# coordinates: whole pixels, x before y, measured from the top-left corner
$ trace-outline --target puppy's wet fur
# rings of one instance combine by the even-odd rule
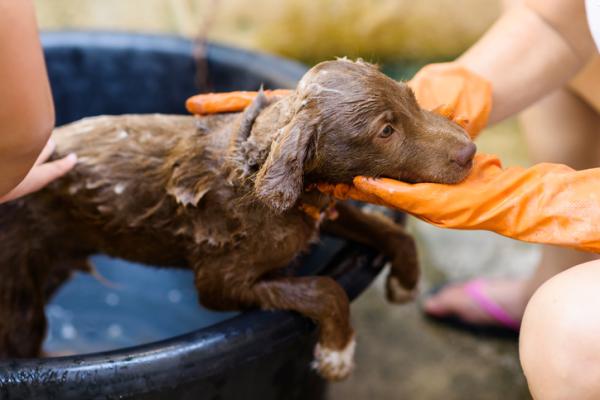
[[[294,310],[315,320],[321,328],[314,366],[329,380],[346,377],[352,368],[354,334],[349,319],[349,302],[343,289],[329,277],[290,277],[277,274],[318,236],[319,222],[300,210],[300,203],[323,209],[331,199],[317,192],[304,190],[307,184],[319,182],[350,182],[354,176],[389,177],[414,182],[455,183],[469,173],[472,144],[462,129],[444,118],[420,109],[407,85],[395,82],[366,62],[340,60],[321,63],[307,72],[292,95],[271,101],[260,95],[245,112],[201,117],[166,115],[130,115],[87,118],[55,130],[56,158],[75,151],[80,161],[74,170],[39,192],[0,206],[0,357],[38,357],[47,326],[43,308],[51,295],[76,270],[88,271],[87,258],[97,252],[153,265],[191,268],[195,274],[195,282],[203,305],[216,310],[235,310],[251,308]],[[346,204],[338,204],[339,218],[322,225],[328,231],[378,248],[392,260],[388,280],[388,299],[401,301],[415,288],[419,273],[414,240],[399,226],[381,215],[367,214]]]

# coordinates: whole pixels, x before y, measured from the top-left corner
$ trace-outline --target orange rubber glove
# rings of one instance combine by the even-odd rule
[[[433,110],[453,120],[465,128],[473,139],[486,125],[491,110],[492,100],[492,91],[491,84],[485,79],[454,62],[449,63],[431,64],[421,69],[408,84],[413,90],[420,106],[428,110]],[[203,115],[227,112],[238,112],[246,108],[259,92],[249,91],[233,91],[235,92],[201,94],[190,97],[186,102],[186,108],[191,114]],[[281,96],[289,94],[291,90],[279,89],[271,91],[265,90],[266,97],[275,96]]]
[[[414,91],[417,101],[422,108],[435,111],[453,120],[465,128],[471,137],[475,138],[482,129],[486,126],[492,105],[492,86],[487,80],[455,62],[431,64],[421,69],[408,84]]]
[[[600,253],[600,168],[576,171],[564,165],[543,163],[527,169],[519,167],[503,169],[498,158],[490,155],[476,155],[473,170],[466,180],[455,185],[425,183],[409,184],[386,178],[376,179],[358,177],[354,178],[354,186],[342,184],[318,184],[317,189],[341,199],[350,198],[400,209],[437,226],[447,228],[492,231],[511,238],[529,242],[551,244]]]
[[[190,97],[186,101],[186,108],[190,113],[198,115],[204,115],[231,112],[238,112],[243,110],[250,105],[254,98],[257,96],[258,92],[254,91],[232,91],[234,92],[212,93],[201,94]],[[282,89],[275,90],[264,90],[264,94],[269,98],[279,96],[284,96],[290,94],[292,90]]]

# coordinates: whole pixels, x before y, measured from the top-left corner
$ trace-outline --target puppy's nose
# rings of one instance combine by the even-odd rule
[[[470,142],[457,151],[451,156],[451,160],[459,165],[464,167],[468,166],[471,161],[472,161],[477,149],[474,143]]]

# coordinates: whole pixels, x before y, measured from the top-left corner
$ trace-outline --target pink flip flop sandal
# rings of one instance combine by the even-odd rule
[[[518,332],[520,328],[520,321],[513,318],[499,305],[484,293],[483,288],[486,282],[482,279],[476,279],[471,281],[464,286],[464,290],[477,305],[502,326],[508,329]]]
[[[520,322],[512,317],[499,305],[486,294],[484,290],[486,283],[484,279],[475,279],[462,286],[465,293],[484,311],[492,318],[499,323],[499,326],[483,325],[478,325],[467,322],[455,316],[438,317],[426,313],[422,310],[426,317],[434,321],[442,323],[459,329],[468,331],[472,333],[487,336],[517,338],[520,327]],[[447,286],[447,284],[439,287],[431,291],[428,296],[432,296]]]

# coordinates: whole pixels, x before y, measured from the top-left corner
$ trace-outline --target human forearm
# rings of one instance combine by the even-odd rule
[[[0,0],[0,73],[0,85],[2,92],[0,99],[0,195],[9,191],[23,179],[35,161],[48,139],[54,125],[54,110],[44,62],[38,35],[33,5],[31,0]]]
[[[593,53],[594,46],[586,24],[584,4],[582,0],[529,0],[519,3],[508,9],[487,33],[471,48],[456,61],[462,65],[489,80],[493,88],[493,103],[489,123],[495,123],[522,110],[545,95],[564,85],[578,72]]]

